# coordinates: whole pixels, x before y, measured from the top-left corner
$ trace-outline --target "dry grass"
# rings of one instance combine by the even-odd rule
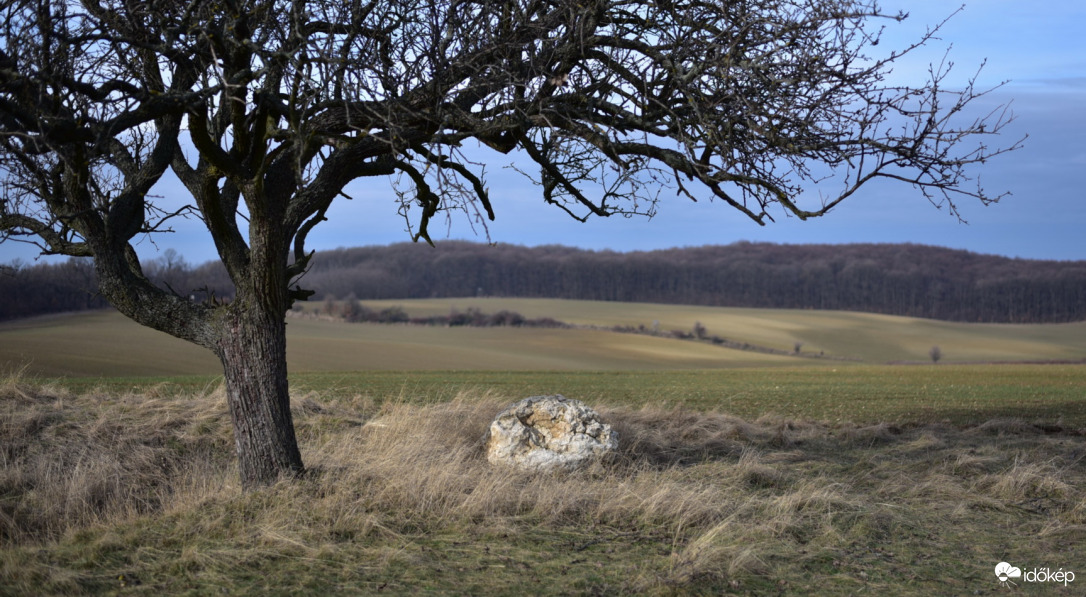
[[[302,480],[243,495],[237,485],[227,411],[221,388],[182,398],[95,393],[76,395],[13,378],[0,387],[0,594],[147,593],[345,593],[426,591],[453,594],[594,593],[850,593],[864,589],[903,594],[967,593],[997,589],[991,567],[1001,560],[1069,569],[1082,562],[1086,531],[1084,443],[1080,433],[1003,420],[966,428],[937,425],[849,425],[766,418],[749,421],[720,413],[676,409],[600,407],[601,415],[618,427],[622,448],[613,458],[578,474],[526,474],[488,466],[480,444],[489,420],[511,399],[483,393],[463,394],[448,402],[422,406],[395,399],[379,404],[364,396],[327,401],[314,394],[294,398],[298,432],[310,473]]]
[[[93,393],[77,396],[55,387],[26,385],[19,376],[12,376],[0,383],[0,540],[7,543],[56,538],[73,529],[161,510],[181,484],[214,466],[228,466],[230,435],[224,393],[219,389],[185,399],[157,397],[154,392],[116,396]]]

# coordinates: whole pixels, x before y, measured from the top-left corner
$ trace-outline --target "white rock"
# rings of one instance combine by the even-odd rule
[[[601,457],[618,447],[617,433],[608,425],[600,421],[598,414],[582,402],[557,395],[528,397],[499,413],[490,426],[486,444],[487,459],[493,464],[505,464],[528,470],[575,469]]]

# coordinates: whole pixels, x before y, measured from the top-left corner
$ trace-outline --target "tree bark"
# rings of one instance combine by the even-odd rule
[[[271,484],[282,478],[296,477],[304,471],[296,439],[290,407],[287,375],[285,321],[281,314],[272,313],[260,307],[260,301],[247,301],[226,307],[221,323],[218,353],[223,365],[228,402],[232,418],[242,486],[247,489]]]

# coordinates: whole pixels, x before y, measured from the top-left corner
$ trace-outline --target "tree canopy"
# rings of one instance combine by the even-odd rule
[[[887,51],[879,44],[882,27],[906,16],[885,13],[871,0],[181,0],[132,1],[6,0],[0,6],[0,235],[38,243],[44,252],[93,257],[102,295],[134,320],[212,349],[223,359],[230,388],[245,362],[278,359],[280,338],[258,350],[258,338],[276,337],[290,303],[312,294],[298,285],[311,259],[305,240],[349,182],[365,177],[391,177],[414,239],[430,240],[429,223],[441,212],[461,211],[482,224],[496,215],[475,146],[524,155],[544,200],[576,217],[652,214],[664,189],[692,199],[711,197],[763,224],[779,212],[805,218],[823,215],[874,178],[891,178],[910,184],[956,214],[958,199],[998,200],[974,184],[970,168],[1016,145],[991,148],[983,141],[1009,121],[1002,109],[978,118],[965,116],[967,106],[986,92],[971,85],[947,89],[949,62],[933,67],[927,78],[907,87],[888,77],[895,62],[933,38],[936,28],[906,48]],[[197,303],[148,282],[132,246],[135,238],[168,230],[172,218],[188,215],[202,219],[238,292],[233,304]],[[170,169],[193,197],[183,210],[165,210],[151,191]],[[254,389],[237,403],[286,402],[285,364],[266,374],[284,378],[272,388]],[[250,478],[266,478],[276,470],[300,470],[300,460],[289,454]],[[816,199],[801,199],[804,189],[833,175]],[[256,334],[238,347],[239,329]]]

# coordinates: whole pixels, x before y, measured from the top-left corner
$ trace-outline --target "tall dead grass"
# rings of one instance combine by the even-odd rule
[[[0,382],[0,541],[17,543],[54,538],[71,529],[157,511],[183,483],[198,483],[208,472],[230,466],[230,434],[224,394],[220,388],[182,399],[148,393],[111,396],[93,392],[79,397],[56,387],[29,384],[17,375]]]
[[[1086,528],[1082,488],[1086,486],[1081,437],[1069,430],[1054,434],[1022,422],[986,424],[968,430],[936,425],[919,427],[853,426],[766,418],[748,422],[725,414],[683,410],[600,408],[602,417],[618,428],[621,448],[614,457],[577,474],[520,472],[488,465],[481,444],[490,420],[510,399],[484,393],[464,394],[446,403],[422,406],[395,399],[380,405],[363,398],[327,404],[314,395],[295,398],[295,417],[309,473],[304,479],[244,495],[236,482],[228,413],[221,387],[192,396],[73,394],[13,377],[0,384],[0,542],[7,546],[45,545],[85,528],[147,518],[174,517],[192,537],[229,536],[243,526],[246,530],[233,542],[255,550],[289,551],[308,558],[335,551],[346,541],[408,540],[419,533],[498,534],[522,528],[584,529],[614,540],[646,540],[664,546],[660,561],[626,580],[628,590],[653,590],[715,579],[767,578],[781,572],[783,560],[803,560],[819,550],[842,552],[858,542],[893,542],[903,528],[923,535],[956,516],[980,525],[976,512],[1029,509],[1044,514],[1047,537],[1077,536]],[[203,568],[223,556],[182,543],[171,565],[179,570]]]

